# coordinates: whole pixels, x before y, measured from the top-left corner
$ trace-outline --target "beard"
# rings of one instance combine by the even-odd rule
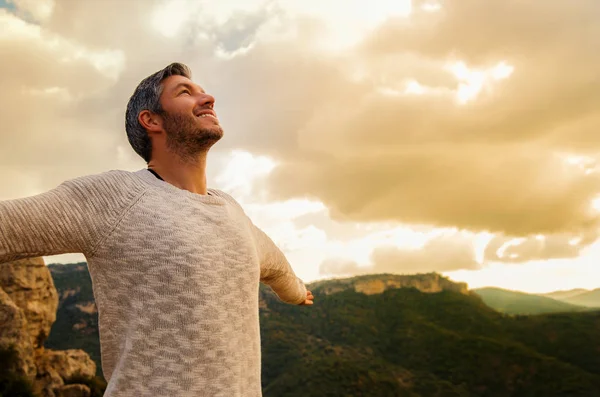
[[[199,153],[206,152],[217,142],[223,137],[223,128],[218,124],[208,127],[202,127],[198,125],[198,121],[195,116],[189,116],[178,114],[163,114],[164,123],[163,126],[167,134],[166,145],[168,150],[177,155],[186,162],[193,162],[197,160]]]

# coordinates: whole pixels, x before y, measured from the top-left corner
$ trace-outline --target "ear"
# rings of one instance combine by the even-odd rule
[[[152,132],[158,132],[162,131],[162,119],[159,115],[148,110],[142,110],[138,115],[138,121],[147,131]]]

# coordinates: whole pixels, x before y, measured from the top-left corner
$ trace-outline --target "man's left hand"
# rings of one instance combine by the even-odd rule
[[[299,304],[300,305],[313,305],[314,296],[312,295],[311,291],[307,291],[307,296],[305,301]]]

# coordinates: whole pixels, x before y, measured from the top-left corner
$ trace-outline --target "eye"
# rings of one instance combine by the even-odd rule
[[[187,89],[185,89],[181,91],[179,95],[186,93],[189,95],[191,95],[191,92]]]

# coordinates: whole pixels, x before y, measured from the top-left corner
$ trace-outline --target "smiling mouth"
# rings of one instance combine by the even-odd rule
[[[213,120],[218,120],[217,117],[211,114],[205,113],[206,114],[202,114],[198,116],[196,116],[201,118],[208,117],[215,119]]]

